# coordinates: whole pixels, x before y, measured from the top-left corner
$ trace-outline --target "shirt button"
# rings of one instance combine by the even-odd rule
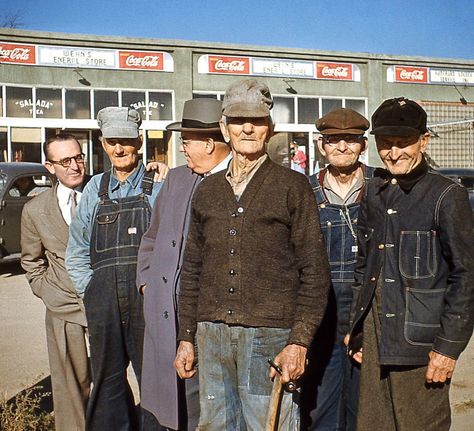
[[[370,281],[374,282],[375,280],[376,282],[376,277],[371,277]]]
[[[236,275],[236,271],[233,269],[232,268],[229,272],[229,275],[233,276]]]
[[[232,287],[228,289],[228,292],[232,294],[235,292],[235,289]]]
[[[235,229],[230,229],[229,232],[230,235],[235,236],[237,233]]]
[[[243,213],[244,211],[245,210],[241,207],[238,207],[237,210],[238,213]]]
[[[379,244],[378,247],[380,250],[384,249],[385,247],[385,245],[383,244]]]
[[[166,283],[168,282],[166,281],[168,281],[166,277],[162,277],[163,282]]]
[[[233,313],[233,312],[230,308],[227,312],[228,315],[232,315]]]
[[[362,307],[361,306],[360,311],[363,311],[364,309],[364,307]]]
[[[229,254],[233,256],[234,254],[235,256],[235,250],[236,249],[232,248],[229,250]]]

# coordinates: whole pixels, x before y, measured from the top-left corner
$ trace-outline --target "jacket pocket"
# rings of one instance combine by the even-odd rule
[[[405,338],[411,345],[421,345],[428,346],[432,344],[440,328],[440,317],[443,310],[445,289],[413,289],[406,286],[406,303],[404,333]]]
[[[399,256],[399,269],[402,276],[408,279],[421,279],[433,277],[436,275],[438,267],[437,260],[437,232],[432,230],[430,231],[401,231],[400,237]]]

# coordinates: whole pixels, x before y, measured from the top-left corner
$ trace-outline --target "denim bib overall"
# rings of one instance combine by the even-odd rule
[[[99,189],[99,201],[91,236],[90,253],[93,275],[84,295],[84,302],[88,323],[91,357],[91,369],[93,381],[93,387],[86,414],[86,427],[88,431],[120,430],[126,431],[139,429],[139,415],[135,406],[132,392],[127,380],[127,368],[130,362],[140,383],[144,327],[142,299],[135,286],[137,255],[140,241],[149,224],[151,208],[146,195],[151,195],[153,184],[153,173],[145,175],[141,182],[142,193],[130,197],[110,199],[108,195],[110,172],[105,172],[102,178]]]

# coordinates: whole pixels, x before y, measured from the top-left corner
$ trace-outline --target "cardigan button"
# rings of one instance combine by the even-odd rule
[[[232,287],[228,289],[228,292],[232,294],[235,292],[235,289]]]
[[[236,252],[234,248],[232,248],[229,250],[229,254],[232,256],[235,255],[235,251]]]
[[[229,275],[234,276],[238,273],[233,269],[230,269],[229,271]]]
[[[237,212],[241,214],[242,213],[244,212],[244,208],[242,207],[238,207],[237,210]]]
[[[237,232],[236,230],[232,228],[232,229],[229,230],[229,234],[233,236],[234,236],[238,233]]]
[[[227,314],[230,315],[234,314],[233,313],[233,312],[230,308],[228,311],[227,309]]]

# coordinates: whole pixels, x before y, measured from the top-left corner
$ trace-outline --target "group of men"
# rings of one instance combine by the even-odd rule
[[[111,171],[94,176],[85,186],[84,159],[79,142],[71,135],[52,136],[44,145],[47,168],[58,177],[57,186],[26,204],[22,221],[22,263],[34,293],[43,299],[47,308],[46,323],[57,430],[265,430],[274,379],[286,386],[280,404],[278,430],[448,430],[450,425],[449,384],[457,360],[472,335],[474,290],[469,283],[474,271],[473,219],[465,188],[429,169],[424,157],[429,138],[426,113],[416,102],[403,98],[385,100],[372,116],[372,131],[384,169],[371,169],[358,160],[366,147],[369,122],[357,112],[342,107],[316,120],[319,150],[329,164],[311,178],[272,162],[265,151],[273,132],[271,92],[264,83],[247,78],[228,87],[222,102],[204,98],[185,101],[181,122],[168,125],[170,131],[179,132],[186,165],[170,170],[164,182],[156,182],[140,161],[139,113],[130,108],[108,107],[98,113],[102,145],[112,164]],[[140,384],[140,408],[136,406],[126,377],[130,363]],[[90,374],[86,346],[90,345]]]

